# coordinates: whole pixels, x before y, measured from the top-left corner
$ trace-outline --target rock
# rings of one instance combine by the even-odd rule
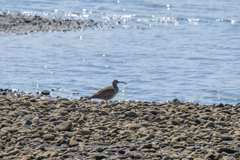
[[[158,117],[154,119],[153,118],[152,122],[161,122],[162,121],[160,117]]]
[[[215,127],[214,122],[209,122],[203,126],[206,128],[208,128]]]
[[[134,133],[132,130],[124,130],[119,132],[121,133],[119,134],[126,135],[130,135]]]
[[[240,156],[240,152],[238,152],[234,154],[234,158],[239,158]]]
[[[101,130],[102,130],[106,131],[107,129],[107,127],[101,126],[95,128]]]
[[[174,99],[172,102],[173,105],[178,106],[181,104],[179,100],[178,99]]]
[[[52,152],[50,156],[50,158],[54,157],[58,157],[58,152]]]
[[[9,152],[9,155],[17,155],[15,154],[19,153],[19,150],[17,149],[14,150]]]
[[[23,156],[21,160],[31,160],[35,158],[31,155],[25,155],[27,156]]]
[[[217,108],[223,108],[225,106],[221,103],[219,103],[214,106]]]
[[[228,136],[221,136],[221,139],[224,141],[232,141],[234,139],[232,137]]]
[[[60,131],[71,131],[72,127],[72,122],[66,121],[59,124],[59,125],[55,127],[55,130]]]
[[[132,117],[138,117],[138,114],[134,112],[130,111],[131,112],[127,112],[126,115]]]
[[[140,151],[145,152],[149,152],[156,153],[156,150],[154,149],[143,149]]]
[[[40,153],[36,156],[36,160],[42,160],[49,157],[46,156],[48,155],[45,155],[41,153]]]
[[[159,113],[159,112],[155,110],[149,110],[150,113],[154,115],[160,114]]]
[[[29,101],[32,102],[36,102],[38,101],[34,98],[30,98]]]
[[[41,92],[41,94],[46,95],[50,95],[50,92],[47,90],[45,90]]]
[[[178,121],[174,120],[171,121],[173,125],[180,125],[180,123]]]
[[[76,146],[80,143],[79,142],[75,140],[75,137],[72,137],[70,140],[69,145],[72,146]]]
[[[82,133],[84,135],[90,135],[91,133],[91,131],[87,129],[84,129],[79,132]]]
[[[152,148],[152,144],[150,143],[148,144],[142,145],[144,146],[141,148],[145,149],[143,148],[151,149]]]
[[[4,131],[4,130],[9,132],[12,133],[16,132],[20,129],[17,128],[5,127],[0,130]]]
[[[233,149],[227,148],[220,148],[216,151],[219,153],[225,152],[231,154],[238,152],[238,151]]]
[[[119,150],[118,153],[121,154],[125,154],[125,151],[123,150]]]
[[[22,128],[29,128],[30,130],[30,125],[33,123],[29,120],[27,120],[23,123]]]
[[[214,157],[215,157],[213,153],[208,153],[206,156],[207,159],[214,159]]]
[[[176,149],[181,148],[185,149],[185,147],[181,145],[174,145],[173,148]]]
[[[54,140],[55,138],[55,136],[51,134],[45,134],[44,136],[43,134],[43,139],[46,140]]]
[[[103,152],[105,150],[103,148],[99,147],[95,150],[98,152]]]
[[[101,115],[110,115],[105,111],[101,111],[100,114]]]

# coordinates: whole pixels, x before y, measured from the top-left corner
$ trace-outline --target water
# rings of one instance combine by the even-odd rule
[[[0,78],[0,88],[14,88],[30,92],[54,89],[50,95],[72,98],[78,98],[82,96],[90,96],[99,89],[108,86],[115,79],[129,83],[127,84],[119,84],[120,91],[114,100],[130,100],[153,101],[161,102],[177,98],[183,101],[193,101],[202,104],[226,103],[233,104],[240,102],[239,91],[240,79],[239,29],[239,10],[240,2],[235,0],[230,2],[224,1],[160,1],[95,1],[91,0],[85,1],[73,1],[61,0],[53,2],[49,0],[35,1],[26,0],[15,3],[4,0],[0,2],[0,12],[18,13],[51,17],[56,16],[65,18],[86,19],[91,19],[108,23],[110,27],[99,29],[67,32],[43,33],[24,35],[9,35],[0,37]]]

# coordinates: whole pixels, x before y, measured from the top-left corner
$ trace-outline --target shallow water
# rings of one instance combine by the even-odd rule
[[[127,82],[128,84],[119,84],[120,91],[114,100],[166,101],[177,98],[183,101],[193,101],[203,104],[224,103],[235,104],[239,102],[240,67],[239,40],[239,19],[238,8],[240,2],[210,1],[206,2],[192,1],[183,1],[179,2],[171,1],[122,1],[70,1],[64,0],[53,2],[49,0],[42,1],[19,1],[17,7],[13,2],[5,1],[0,2],[0,12],[18,13],[51,17],[56,16],[65,18],[86,19],[91,19],[108,23],[110,27],[100,29],[66,32],[40,33],[25,35],[8,35],[0,37],[0,78],[0,88],[14,88],[30,92],[54,89],[50,94],[56,96],[76,98],[93,95],[96,91],[111,84],[114,79]],[[71,93],[80,93],[74,95]]]

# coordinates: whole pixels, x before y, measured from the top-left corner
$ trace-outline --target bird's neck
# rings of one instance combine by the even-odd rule
[[[113,88],[115,89],[119,89],[118,88],[117,84],[113,84]]]

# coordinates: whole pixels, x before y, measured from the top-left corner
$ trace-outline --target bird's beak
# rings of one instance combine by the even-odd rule
[[[123,83],[128,84],[126,82],[122,82],[118,81],[118,83]]]

